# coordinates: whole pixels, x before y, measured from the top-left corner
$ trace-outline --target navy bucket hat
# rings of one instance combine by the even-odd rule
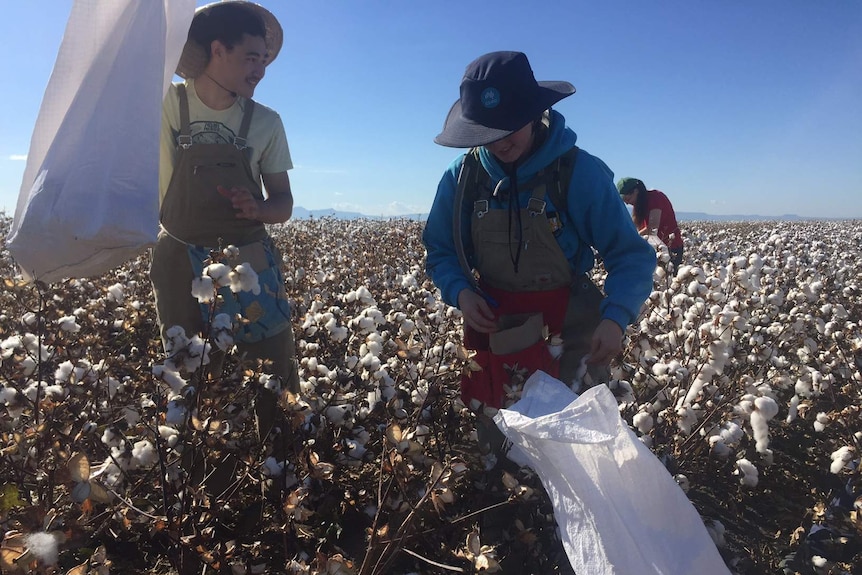
[[[446,119],[443,130],[433,141],[447,147],[466,148],[486,145],[506,137],[539,118],[542,113],[558,101],[575,93],[575,87],[567,81],[536,81],[526,55],[520,52],[502,51],[485,54],[468,65],[460,86],[460,98],[451,108]]]

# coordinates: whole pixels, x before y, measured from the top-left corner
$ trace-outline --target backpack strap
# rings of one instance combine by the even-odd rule
[[[478,284],[466,257],[463,239],[463,207],[468,190],[472,200],[478,194],[480,172],[484,172],[479,160],[479,148],[472,148],[464,155],[457,180],[455,198],[453,208],[453,220],[452,224],[454,244],[460,267],[474,289],[478,289]]]
[[[574,170],[579,150],[577,146],[573,146],[570,150],[558,157],[555,163],[555,175],[556,185],[551,186],[550,193],[552,200],[558,211],[559,216],[566,219],[572,226],[572,230],[578,240],[578,246],[575,254],[574,261],[576,265],[580,262],[581,257],[585,244],[573,223],[568,210],[568,193],[572,175]]]
[[[560,218],[564,217],[568,220],[570,220],[568,212],[568,190],[578,153],[578,147],[574,146],[555,160],[553,167],[552,181],[555,182],[549,188],[549,195],[554,205],[560,213]]]

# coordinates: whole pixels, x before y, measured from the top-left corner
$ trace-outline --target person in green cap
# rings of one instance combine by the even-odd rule
[[[645,185],[640,179],[629,177],[618,180],[617,188],[621,197],[626,204],[633,206],[632,218],[638,231],[644,236],[655,235],[668,247],[671,259],[675,269],[680,266],[683,258],[683,241],[672,204],[665,194],[658,190],[647,190]]]

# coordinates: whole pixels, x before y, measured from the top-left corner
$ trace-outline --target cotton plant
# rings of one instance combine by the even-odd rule
[[[210,337],[220,350],[225,351],[232,347],[234,341],[233,336],[234,320],[227,315],[218,312],[219,290],[226,287],[234,294],[242,292],[250,292],[255,295],[259,295],[261,291],[258,274],[248,262],[239,263],[232,267],[221,259],[234,260],[240,256],[240,249],[230,244],[219,253],[213,251],[208,264],[204,266],[201,276],[192,279],[191,294],[199,303],[214,306],[214,313],[210,323]]]

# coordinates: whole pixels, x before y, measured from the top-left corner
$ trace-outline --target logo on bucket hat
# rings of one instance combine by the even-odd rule
[[[433,141],[447,147],[466,148],[485,145],[501,139],[522,128],[537,118],[552,105],[576,92],[574,86],[566,81],[536,81],[526,55],[520,52],[501,51],[489,53],[476,59],[466,68],[460,87],[460,98],[451,108],[445,122],[443,130]]]
[[[492,87],[487,87],[482,93],[481,97],[483,106],[486,108],[493,108],[497,106],[500,102],[500,96],[499,92],[496,88]]]

